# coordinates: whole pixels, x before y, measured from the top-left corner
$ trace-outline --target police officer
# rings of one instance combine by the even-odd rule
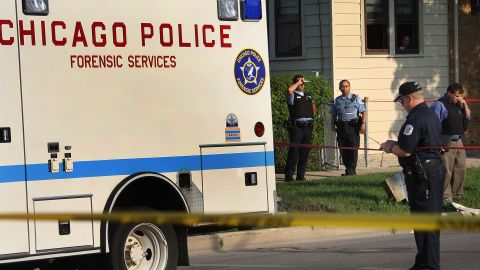
[[[414,82],[406,82],[400,86],[395,102],[399,102],[408,113],[406,120],[400,130],[398,138],[398,142],[389,140],[381,144],[380,148],[387,153],[392,153],[397,156],[404,173],[410,208],[411,212],[428,212],[437,213],[441,212],[444,175],[444,169],[441,159],[441,125],[439,119],[424,101],[421,85]],[[440,269],[439,263],[440,251],[440,232],[414,231],[417,250],[414,266],[409,269]]]
[[[305,78],[301,75],[297,75],[292,78],[293,83],[288,88],[286,96],[290,116],[289,125],[290,144],[311,144],[313,127],[313,118],[317,111],[315,104],[311,96],[304,91],[305,85]],[[310,148],[306,147],[291,146],[289,148],[285,171],[285,181],[292,181],[295,170],[295,166],[297,166],[297,180],[305,180],[305,171]]]
[[[366,125],[365,125],[367,117],[365,106],[360,96],[357,95],[350,92],[350,82],[347,80],[341,80],[338,87],[343,94],[335,98],[331,113],[332,115],[331,130],[337,133],[337,142],[340,147],[351,147],[358,148],[360,144],[360,137],[359,133],[364,134]],[[344,164],[346,168],[344,175],[356,175],[356,169],[358,157],[358,150],[354,150],[340,149],[340,153]]]

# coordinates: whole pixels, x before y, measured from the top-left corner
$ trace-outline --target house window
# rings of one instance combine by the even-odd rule
[[[365,36],[366,54],[418,54],[419,52],[419,0],[365,0]],[[391,33],[392,37],[388,34]]]
[[[418,5],[418,0],[395,0],[395,21],[396,53],[411,54],[419,54],[418,37],[419,22]]]
[[[366,0],[365,2],[366,24],[366,52],[372,54],[379,53],[381,54],[388,53],[389,49],[389,14],[388,1],[378,0]]]
[[[471,15],[478,15],[480,12],[480,0],[471,0]]]
[[[302,43],[301,20],[301,5],[300,0],[275,0],[274,7],[275,16],[274,14],[275,34],[275,57],[295,57],[302,56]]]

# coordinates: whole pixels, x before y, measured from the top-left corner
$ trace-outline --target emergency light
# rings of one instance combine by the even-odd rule
[[[29,15],[48,15],[49,11],[48,4],[48,0],[23,0],[23,10],[24,14]]]
[[[218,0],[218,17],[220,20],[224,20],[231,21],[238,20],[238,1],[236,0]]]
[[[242,20],[247,21],[258,21],[262,19],[262,9],[261,0],[241,0],[241,10]]]

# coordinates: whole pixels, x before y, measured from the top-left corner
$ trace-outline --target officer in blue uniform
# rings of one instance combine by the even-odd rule
[[[381,144],[381,149],[388,153],[392,153],[397,156],[404,173],[410,208],[411,212],[423,212],[440,213],[442,202],[444,175],[444,167],[441,161],[441,135],[442,127],[439,119],[424,101],[421,85],[414,82],[406,82],[400,86],[395,102],[399,102],[408,113],[406,120],[399,132],[398,142],[389,140]],[[414,231],[417,250],[414,267],[409,268],[415,270],[422,269],[440,269],[440,232]]]
[[[313,127],[313,118],[317,111],[315,104],[311,96],[304,91],[305,85],[305,81],[303,75],[297,75],[292,78],[293,84],[288,87],[286,98],[290,115],[289,124],[289,128],[290,144],[311,144]],[[285,181],[292,181],[295,170],[295,165],[297,168],[297,175],[296,179],[301,181],[305,179],[305,171],[310,148],[306,147],[291,146],[289,148],[285,171]]]
[[[337,142],[340,147],[351,147],[358,148],[360,144],[360,133],[364,134],[366,125],[365,125],[367,117],[365,106],[360,96],[350,93],[350,82],[347,80],[342,80],[339,84],[339,88],[342,94],[335,99],[334,102],[331,113],[332,117],[331,129],[337,133]],[[340,149],[340,153],[344,164],[346,168],[344,175],[356,175],[356,169],[358,157],[358,150]]]

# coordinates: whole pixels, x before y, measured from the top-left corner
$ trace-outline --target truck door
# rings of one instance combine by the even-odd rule
[[[251,143],[253,144],[223,145],[207,145],[201,146],[202,160],[202,173],[204,197],[204,213],[241,213],[264,212],[268,212],[268,193],[266,165],[266,156],[264,143]]]
[[[17,22],[15,1],[0,1],[0,123],[0,213],[27,213],[24,152],[23,124],[19,66],[19,55],[17,39]],[[0,229],[3,238],[0,242],[0,257],[11,255],[16,256],[29,252],[28,239],[28,220],[14,221],[8,221],[0,220]]]

